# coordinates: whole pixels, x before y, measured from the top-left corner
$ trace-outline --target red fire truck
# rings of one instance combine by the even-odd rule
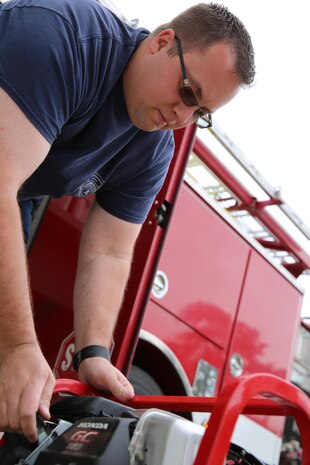
[[[150,394],[214,396],[219,394],[229,382],[242,374],[271,373],[289,381],[293,370],[297,382],[309,394],[310,355],[308,326],[303,324],[298,367],[293,369],[298,337],[303,291],[296,278],[310,268],[310,257],[276,217],[281,215],[300,232],[309,237],[309,230],[268,183],[221,130],[216,126],[202,135],[193,127],[175,131],[175,155],[164,186],[156,198],[139,237],[135,252],[132,271],[115,334],[113,361],[122,371],[129,374],[138,394]],[[62,378],[76,378],[72,368],[74,337],[72,326],[72,296],[80,233],[93,197],[79,198],[64,197],[59,200],[45,198],[35,215],[28,255],[36,325],[43,351],[56,376]],[[268,463],[277,463],[280,453],[285,419],[261,416],[241,416],[232,439]],[[200,414],[192,414],[193,420],[201,422],[207,419]]]

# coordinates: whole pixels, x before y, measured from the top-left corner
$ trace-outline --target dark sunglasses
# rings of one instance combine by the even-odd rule
[[[206,112],[200,107],[198,98],[189,83],[185,67],[184,62],[183,54],[180,40],[176,35],[175,39],[177,44],[178,52],[182,74],[183,80],[183,85],[179,89],[179,94],[181,98],[183,103],[187,106],[195,106],[199,108],[194,112],[192,118],[196,125],[201,128],[205,128],[212,127],[212,118],[211,114]]]

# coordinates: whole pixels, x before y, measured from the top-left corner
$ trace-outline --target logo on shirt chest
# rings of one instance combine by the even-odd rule
[[[95,173],[89,178],[70,195],[77,197],[81,197],[89,195],[94,193],[99,189],[101,188],[105,181],[103,179],[100,175],[99,173]]]

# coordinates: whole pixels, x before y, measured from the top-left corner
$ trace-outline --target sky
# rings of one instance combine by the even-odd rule
[[[257,72],[254,85],[249,89],[241,90],[234,100],[214,114],[214,119],[230,138],[269,182],[274,187],[281,187],[281,196],[310,228],[310,210],[308,206],[309,166],[309,141],[310,75],[309,58],[310,30],[309,24],[310,2],[306,0],[259,0],[221,0],[226,6],[242,21],[251,35],[255,51]],[[152,30],[157,26],[168,21],[186,8],[198,2],[187,0],[159,0],[152,2],[137,0],[112,0],[128,20],[139,18],[139,25]],[[302,315],[310,317],[310,276],[302,276],[299,281],[306,291]],[[310,241],[292,230],[295,239],[310,253]]]

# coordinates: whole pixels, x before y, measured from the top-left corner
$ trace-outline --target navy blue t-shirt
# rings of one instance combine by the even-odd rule
[[[96,192],[97,202],[108,212],[122,219],[136,223],[143,223],[155,196],[163,183],[173,152],[173,136],[171,131],[144,132],[138,129],[130,122],[125,103],[122,84],[122,73],[128,61],[139,45],[148,36],[148,31],[141,28],[135,29],[124,23],[111,12],[94,0],[12,0],[0,6],[0,85],[11,97],[45,138],[52,144],[47,158],[24,184],[19,193],[19,199],[25,199],[43,195],[58,197],[66,194],[81,196]]]

